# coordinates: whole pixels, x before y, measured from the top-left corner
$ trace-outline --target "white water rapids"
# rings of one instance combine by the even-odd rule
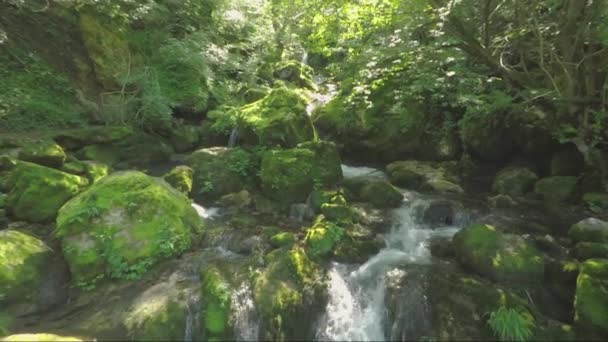
[[[319,321],[316,339],[322,341],[343,341],[347,340],[370,341],[386,340],[385,331],[386,323],[385,298],[385,279],[388,272],[401,265],[412,264],[425,264],[431,262],[431,255],[428,246],[429,239],[434,236],[452,237],[460,227],[451,226],[434,229],[423,227],[415,221],[413,204],[423,200],[415,199],[416,193],[404,192],[405,198],[403,204],[392,212],[395,218],[393,227],[384,237],[387,246],[360,267],[333,263],[329,271],[329,300],[324,315]],[[343,172],[346,178],[360,176],[383,177],[382,172],[372,169],[343,166]]]

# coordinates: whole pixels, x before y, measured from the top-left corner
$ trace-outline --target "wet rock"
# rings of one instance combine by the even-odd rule
[[[538,176],[533,172],[526,168],[507,168],[500,171],[495,178],[493,185],[493,190],[499,194],[501,194],[516,197],[524,196],[533,189],[534,185],[538,179]]]
[[[204,301],[202,311],[206,340],[230,340],[231,330],[229,319],[231,303],[231,290],[230,286],[218,269],[213,266],[201,272],[201,279],[202,297]]]
[[[571,226],[571,227],[568,233],[569,237],[578,242],[584,241],[585,242],[595,242],[608,243],[608,222],[603,221],[595,218],[587,218]]]
[[[582,264],[577,280],[576,297],[574,304],[575,308],[575,324],[579,327],[584,328],[583,332],[587,333],[589,337],[600,338],[608,334],[608,259],[589,259]]]
[[[476,224],[460,231],[453,238],[454,249],[458,260],[464,266],[480,274],[496,281],[504,281],[537,282],[543,277],[545,265],[544,256],[529,242],[521,236],[513,234],[505,234],[498,231],[492,225]]]
[[[88,185],[88,181],[81,177],[69,174],[50,168],[27,162],[19,162],[11,174],[10,181],[13,185],[6,201],[6,206],[7,212],[19,219],[34,222],[42,222],[54,219],[61,206],[81,191]]]
[[[257,271],[253,278],[253,288],[254,300],[260,316],[260,339],[269,340],[287,340],[312,339],[314,335],[313,327],[316,317],[324,307],[327,296],[327,288],[323,285],[324,274],[316,263],[311,261],[303,248],[296,245],[290,248],[276,249],[265,256],[266,267]]]
[[[454,256],[454,251],[451,240],[447,238],[441,237],[432,237],[429,242],[429,248],[432,256],[440,258],[449,258]]]
[[[438,199],[440,200],[434,200],[422,203],[416,206],[416,215],[419,221],[427,225],[431,228],[454,225],[459,221],[458,214],[464,212],[464,207],[460,204],[456,202],[448,200]]]
[[[174,168],[164,175],[163,179],[172,186],[179,191],[187,195],[191,192],[192,186],[193,170],[188,166],[182,165]]]
[[[180,254],[192,244],[194,234],[201,232],[202,222],[186,197],[163,181],[135,171],[115,173],[97,182],[86,191],[71,200],[62,207],[57,218],[56,237],[61,239],[63,253],[68,264],[75,283],[90,283],[104,277],[129,279],[141,275],[152,265],[166,258]]]
[[[386,168],[387,173],[391,182],[396,185],[402,187],[415,190],[435,190],[439,191],[443,188],[448,191],[461,192],[450,184],[457,185],[458,179],[448,170],[433,163],[410,160],[408,161],[399,161],[388,164]]]
[[[372,203],[371,204],[378,208],[390,208],[399,206],[402,202],[404,197],[402,193],[388,182],[383,180],[377,180],[361,178],[353,178],[351,179],[347,179],[343,182],[343,186],[348,189],[353,196],[355,200]]]
[[[61,261],[44,242],[33,236],[19,231],[9,229],[0,231],[0,304],[6,311],[16,317],[46,310],[63,302],[66,298],[65,286],[68,279],[67,267]]]
[[[252,184],[257,169],[252,154],[239,148],[213,147],[199,150],[192,153],[188,159],[187,163],[194,171],[193,175],[192,196],[197,202],[204,203],[212,203],[227,194],[238,192],[248,187]]]

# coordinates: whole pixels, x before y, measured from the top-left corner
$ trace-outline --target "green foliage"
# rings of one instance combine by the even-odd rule
[[[502,341],[528,341],[532,337],[535,324],[532,316],[528,313],[522,313],[515,309],[502,306],[495,311],[491,312],[487,322],[497,338],[498,338]]]

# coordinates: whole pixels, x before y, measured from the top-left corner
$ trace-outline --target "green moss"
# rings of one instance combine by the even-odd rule
[[[193,171],[191,167],[185,166],[177,166],[167,173],[163,177],[166,181],[176,189],[185,194],[189,194],[192,188],[192,183]]]
[[[83,42],[88,54],[88,56],[93,63],[97,79],[103,83],[106,88],[110,88],[118,84],[119,78],[127,74],[131,63],[130,59],[132,58],[127,41],[123,34],[122,28],[114,23],[111,25],[100,20],[101,17],[92,13],[81,13],[79,20],[79,26]]]
[[[368,201],[373,205],[380,208],[395,207],[399,206],[403,199],[403,194],[396,188],[386,181],[370,181],[363,186],[359,194],[360,198],[364,201]]]
[[[231,307],[231,292],[230,287],[217,268],[212,267],[205,270],[201,273],[202,289],[202,297],[204,301],[203,315],[202,317],[204,326],[206,331],[206,335],[212,338],[227,339],[229,335],[229,318]]]
[[[213,148],[201,149],[191,154],[187,161],[188,165],[193,168],[193,174],[192,197],[196,200],[205,203],[213,202],[227,194],[238,192],[251,186],[258,165],[253,155],[249,152],[240,148],[231,148],[215,147]]]
[[[129,126],[102,126],[100,127],[91,127],[69,130],[63,130],[55,135],[53,138],[56,141],[62,146],[70,150],[76,150],[89,145],[109,145],[126,140],[135,135],[135,132],[133,128]]]
[[[520,236],[500,233],[493,226],[478,224],[459,231],[454,237],[453,241],[454,247],[458,260],[466,266],[481,274],[496,280],[515,280],[525,282],[536,282],[543,278],[544,270],[544,258],[540,252]]]
[[[352,223],[354,220],[355,213],[352,208],[347,205],[340,204],[324,203],[321,207],[320,212],[328,219],[336,222],[347,223]]]
[[[110,165],[114,165],[121,161],[121,153],[117,147],[110,145],[89,145],[82,149],[78,154],[82,159],[99,162]]]
[[[27,144],[19,153],[19,159],[50,167],[60,167],[66,161],[66,155],[63,149],[55,143],[51,141],[42,141],[40,142]]]
[[[187,318],[187,309],[182,305],[173,299],[165,297],[157,298],[149,298],[148,303],[142,303],[131,308],[124,318],[124,324],[127,329],[127,334],[133,341],[175,341],[185,339],[184,325]]]
[[[0,336],[7,336],[9,335],[13,320],[8,314],[9,313],[0,313]]]
[[[582,196],[583,201],[588,208],[593,212],[600,213],[608,211],[608,193],[587,193]]]
[[[575,245],[574,251],[574,255],[580,260],[585,260],[593,258],[608,258],[608,243],[583,242],[580,242]]]
[[[270,239],[270,244],[274,247],[278,248],[280,247],[293,245],[297,240],[297,238],[293,233],[287,232],[282,232],[272,236]]]
[[[65,204],[61,209],[57,218],[56,237],[61,238],[64,255],[69,265],[73,278],[77,283],[92,281],[104,276],[129,279],[136,278],[158,261],[181,253],[189,247],[192,241],[192,234],[199,233],[202,223],[186,197],[163,182],[139,172],[118,172],[100,180],[89,189]]]
[[[333,157],[334,153],[322,153],[306,148],[293,148],[295,149],[267,151],[263,156],[260,173],[262,189],[266,196],[285,204],[304,202],[314,188],[328,187],[338,182],[342,176],[339,160]]]
[[[576,177],[560,176],[555,176],[542,179],[535,183],[534,192],[542,197],[547,205],[552,206],[561,203],[570,199],[573,194],[576,185],[578,181]]]
[[[267,96],[255,102],[240,108],[238,116],[241,135],[241,141],[246,144],[255,145],[293,147],[299,143],[313,139],[315,135],[314,128],[305,108],[305,103],[297,93],[284,87],[273,89]]]
[[[308,66],[293,60],[278,62],[275,67],[274,76],[279,79],[287,81],[294,84],[295,86],[309,89],[316,90],[316,86],[312,80],[312,75],[313,71],[311,67]]]
[[[4,230],[0,232],[0,303],[5,302],[26,301],[34,299],[38,296],[43,276],[46,270],[47,263],[51,257],[52,250],[40,240],[24,233],[12,230]]]
[[[583,263],[577,280],[576,296],[574,305],[575,309],[575,322],[576,324],[600,335],[604,335],[608,333],[608,259],[589,259]]]
[[[82,190],[88,183],[87,179],[72,175],[53,169],[26,162],[20,162],[12,173],[12,181],[14,185],[8,196],[6,206],[9,212],[16,217],[27,221],[36,222],[43,222],[53,219],[62,205]]]
[[[510,168],[503,170],[497,175],[493,185],[493,189],[496,193],[512,196],[523,196],[533,188],[534,184],[538,179],[538,176],[530,170],[523,168]]]
[[[344,229],[338,226],[334,223],[326,220],[324,216],[319,216],[311,228],[307,229],[305,240],[310,252],[313,257],[318,257],[327,255],[331,253],[336,243],[340,241],[344,236]]]

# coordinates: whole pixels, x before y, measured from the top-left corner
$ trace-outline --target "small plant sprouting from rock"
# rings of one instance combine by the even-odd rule
[[[491,312],[487,322],[495,335],[500,341],[529,341],[533,334],[534,322],[533,317],[528,313],[522,313],[516,309],[501,306],[495,311]]]

